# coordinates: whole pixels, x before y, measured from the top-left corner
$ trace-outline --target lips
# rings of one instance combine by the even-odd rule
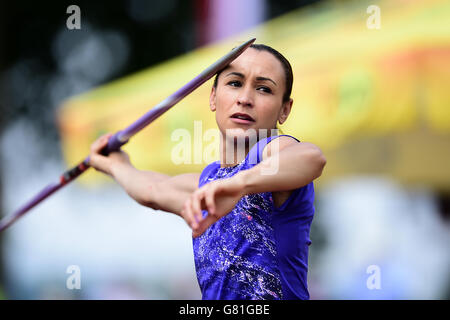
[[[248,121],[254,122],[255,121],[250,115],[243,113],[234,113],[231,117],[231,118],[243,120]]]

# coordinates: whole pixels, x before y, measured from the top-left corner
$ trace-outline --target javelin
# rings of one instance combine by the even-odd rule
[[[212,77],[235,59],[247,48],[255,41],[255,37],[235,48],[207,68],[196,77],[182,87],[177,91],[155,106],[141,117],[125,129],[117,132],[108,140],[108,145],[102,150],[102,154],[106,156],[110,153],[119,150],[121,146],[127,143],[129,139],[156,119],[197,88]],[[4,230],[19,218],[42,201],[58,190],[75,179],[90,167],[89,162],[90,156],[71,169],[64,172],[59,178],[59,182],[50,184],[43,189],[33,198],[14,213],[0,221],[0,232]]]

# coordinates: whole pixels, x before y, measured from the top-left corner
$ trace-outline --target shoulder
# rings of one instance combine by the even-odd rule
[[[317,146],[309,142],[302,142],[296,138],[292,136],[286,135],[281,135],[276,137],[267,143],[263,150],[262,156],[262,160],[263,160],[275,154],[288,147],[293,147],[304,150],[320,150]]]
[[[279,135],[281,136],[276,136],[271,139],[265,146],[263,150],[262,157],[263,160],[272,155],[279,152],[283,149],[290,146],[299,144],[301,142],[300,141],[292,136],[286,135]]]

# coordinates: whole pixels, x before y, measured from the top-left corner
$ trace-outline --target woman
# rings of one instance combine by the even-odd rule
[[[122,151],[113,153],[106,157],[99,153],[105,147],[111,133],[101,137],[91,145],[90,165],[111,176],[123,187],[130,196],[142,205],[176,214],[184,218],[193,231],[193,243],[196,271],[203,299],[309,299],[307,279],[308,248],[310,244],[309,233],[314,211],[314,193],[313,180],[320,176],[327,161],[319,148],[311,143],[301,142],[292,136],[272,134],[278,125],[285,122],[291,110],[293,101],[290,97],[293,79],[291,65],[279,52],[267,46],[254,44],[216,76],[210,96],[210,110],[216,113],[216,121],[221,134],[220,160],[210,164],[200,173],[189,173],[171,177],[157,172],[139,171],[131,165],[128,155]]]

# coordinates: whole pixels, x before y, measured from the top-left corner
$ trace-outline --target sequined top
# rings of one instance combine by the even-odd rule
[[[293,191],[287,200],[279,207],[275,207],[271,192],[247,195],[241,198],[232,211],[212,225],[200,236],[193,239],[194,258],[197,276],[203,299],[221,300],[302,299],[309,299],[307,283],[308,247],[311,243],[309,236],[310,227],[314,213],[314,188],[312,182]],[[262,139],[255,144],[242,162],[232,167],[220,167],[219,160],[210,164],[202,171],[199,181],[199,187],[212,181],[231,177],[240,171],[250,169],[262,160],[262,152],[266,144],[280,135]],[[204,217],[208,211],[203,210]]]

